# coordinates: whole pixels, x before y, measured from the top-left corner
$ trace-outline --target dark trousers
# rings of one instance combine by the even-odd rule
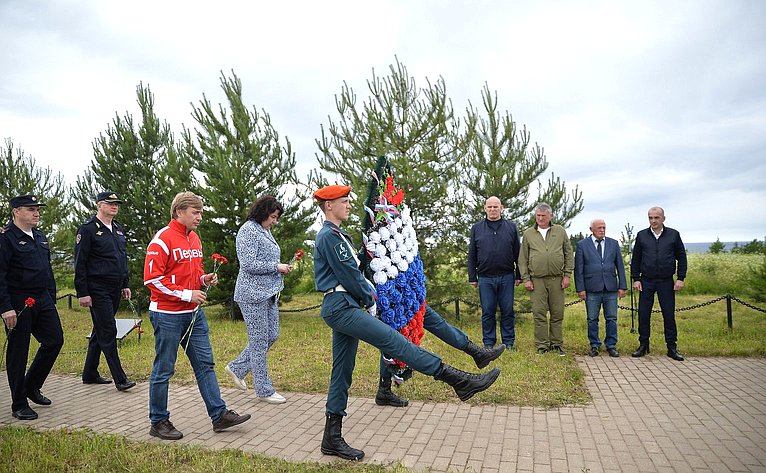
[[[386,353],[404,362],[417,371],[430,376],[436,376],[441,368],[441,358],[414,344],[384,322],[358,307],[351,296],[344,292],[336,292],[325,296],[322,304],[321,315],[326,324],[332,329],[332,344],[333,364],[327,398],[326,413],[345,415],[348,402],[348,390],[351,384],[359,340],[364,341]]]
[[[127,378],[122,366],[118,355],[116,338],[117,332],[115,317],[121,297],[121,289],[118,284],[96,284],[90,283],[88,287],[92,301],[90,311],[93,324],[93,331],[89,342],[82,375],[83,381],[92,381],[100,375],[98,369],[101,353],[103,353],[113,379],[117,383],[124,382]]]
[[[467,346],[469,339],[465,333],[450,324],[437,312],[426,304],[426,310],[424,316],[424,321],[423,325],[425,330],[433,334],[438,338],[447,344],[462,351]],[[385,363],[381,353],[380,366],[380,377],[386,379],[392,376]]]
[[[677,329],[674,311],[675,311],[675,298],[674,283],[673,279],[659,280],[641,279],[642,290],[639,295],[638,313],[639,323],[639,340],[640,344],[649,345],[651,329],[650,322],[652,309],[653,309],[655,292],[659,302],[664,322],[664,333],[666,344],[668,348],[676,348],[677,344]]]
[[[21,312],[14,329],[6,332],[8,339],[6,358],[6,366],[8,379],[12,400],[12,412],[29,406],[27,399],[27,393],[41,388],[52,368],[64,342],[63,330],[53,298],[46,292],[42,294],[27,294],[21,295],[11,294],[11,302],[17,313]],[[30,343],[30,336],[34,336],[40,346],[28,370],[26,370]],[[25,306],[24,301],[29,297],[35,298],[35,305],[22,310]]]
[[[497,343],[496,328],[496,312],[499,305],[500,308],[500,330],[502,343],[509,347],[513,347],[515,342],[515,322],[514,301],[515,279],[514,272],[500,276],[479,276],[478,284],[482,309],[482,321],[483,341],[484,347],[492,347]]]

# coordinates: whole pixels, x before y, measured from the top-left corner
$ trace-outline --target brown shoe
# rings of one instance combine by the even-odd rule
[[[157,437],[164,440],[178,440],[183,438],[183,434],[175,428],[168,418],[157,423],[152,425],[149,432],[151,436]]]
[[[251,418],[251,414],[240,415],[233,410],[227,410],[221,418],[217,421],[213,423],[213,428],[214,432],[220,432],[226,429],[240,424],[245,422]]]

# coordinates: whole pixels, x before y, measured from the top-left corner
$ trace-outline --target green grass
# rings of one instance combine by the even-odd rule
[[[517,318],[517,352],[504,354],[493,366],[501,367],[502,373],[494,387],[476,396],[469,402],[475,404],[491,403],[553,408],[565,405],[583,405],[591,400],[583,382],[583,374],[573,356],[536,355],[533,346],[533,324],[530,314],[519,314]],[[331,332],[315,310],[284,314],[281,318],[281,336],[268,355],[270,370],[275,385],[280,391],[325,394],[331,367]],[[722,301],[701,308],[677,313],[680,352],[688,356],[766,356],[766,315],[734,303],[734,329],[730,331],[726,325],[726,304]],[[77,307],[69,310],[63,300],[59,306],[65,333],[65,345],[54,367],[55,373],[80,377],[91,323],[87,310]],[[219,381],[223,386],[234,387],[223,371],[224,365],[237,356],[247,342],[244,323],[231,321],[222,307],[211,307],[207,309]],[[148,381],[154,354],[152,326],[146,317],[143,324],[144,333],[140,341],[134,332],[121,343],[120,356],[128,376],[138,381]],[[374,397],[378,376],[378,350],[361,342],[350,395],[361,397]],[[421,374],[417,374],[400,388],[398,393],[410,399],[431,402],[459,402],[450,387]],[[564,347],[568,354],[587,355],[588,347],[584,302],[566,308],[564,326]],[[444,361],[466,371],[478,371],[469,356],[445,344],[427,333],[422,342],[423,347],[440,355]],[[450,321],[467,333],[472,340],[481,343],[480,319],[475,309],[462,305],[460,320],[455,322],[452,305],[439,308]],[[637,334],[630,334],[630,313],[621,309],[618,320],[619,342],[617,347],[624,357],[637,347]],[[661,314],[654,314],[652,321],[652,355],[664,355]],[[181,351],[173,383],[194,383],[193,373],[186,357]],[[317,294],[296,297],[282,308],[300,308],[315,305],[321,300]],[[678,295],[678,308],[708,301],[710,296]],[[624,298],[619,304],[629,306],[629,298]],[[106,364],[102,361],[102,373],[108,375]],[[129,313],[120,313],[119,317],[130,317]],[[38,348],[33,341],[31,350]]]
[[[166,471],[201,472],[291,472],[324,473],[337,472],[380,473],[388,471],[403,472],[408,471],[399,465],[390,469],[380,465],[346,462],[338,460],[331,463],[293,463],[278,459],[231,449],[214,451],[198,446],[135,442],[116,435],[96,435],[86,430],[58,430],[39,432],[25,427],[11,426],[1,426],[0,431],[0,472],[28,472],[32,473],[62,471],[109,472],[118,471],[133,472]]]
[[[234,450],[212,451],[202,447],[134,442],[118,436],[93,434],[83,430],[38,432],[15,426],[2,426],[0,430],[0,471],[229,471],[308,472],[342,471],[373,472],[391,471],[381,466],[340,462],[328,464],[293,463]],[[590,398],[584,384],[583,374],[573,356],[535,355],[533,344],[533,325],[530,314],[518,314],[517,319],[517,353],[507,353],[492,365],[502,368],[502,374],[494,386],[468,402],[475,404],[506,404],[550,408],[588,403]],[[274,383],[280,391],[325,394],[331,366],[330,331],[315,310],[282,315],[281,336],[269,355],[269,364]],[[726,303],[722,301],[693,310],[677,312],[680,351],[687,356],[766,356],[766,315],[735,303],[733,307],[734,328],[730,331],[726,324]],[[68,309],[65,299],[59,305],[65,336],[65,346],[54,367],[55,373],[80,377],[87,344],[85,338],[91,327],[89,312],[78,307]],[[211,307],[207,309],[219,379],[222,385],[232,387],[229,378],[222,373],[224,365],[239,353],[246,343],[244,322],[232,322],[222,307]],[[141,381],[148,381],[154,354],[151,323],[145,317],[141,341],[134,332],[121,344],[120,355],[129,377]],[[351,396],[374,397],[377,382],[378,351],[362,342],[358,355]],[[584,303],[578,303],[565,310],[564,346],[568,354],[586,355],[588,350]],[[418,374],[398,391],[411,400],[459,402],[450,388],[423,375]],[[480,319],[474,307],[461,306],[461,320],[454,321],[453,305],[438,308],[448,320],[463,330],[475,341],[480,342]],[[476,371],[470,358],[427,333],[422,346],[443,356],[445,361],[462,369]],[[618,322],[619,338],[618,350],[626,357],[637,345],[637,334],[631,334],[630,312],[620,310]],[[664,356],[661,314],[653,314],[652,356]],[[193,373],[185,356],[180,354],[173,383],[194,383]],[[321,301],[320,295],[312,294],[297,297],[282,307],[286,309],[311,306]],[[709,301],[715,296],[680,294],[676,300],[679,308]],[[395,466],[393,471],[406,472],[406,468]],[[629,306],[630,300],[625,298],[619,304]],[[520,295],[519,305],[524,306],[525,296]],[[117,315],[126,318],[132,316],[126,312]],[[31,351],[38,349],[33,341]]]

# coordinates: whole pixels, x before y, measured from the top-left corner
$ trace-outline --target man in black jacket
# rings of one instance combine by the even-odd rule
[[[97,214],[89,219],[79,227],[76,237],[75,252],[75,288],[81,306],[90,308],[94,328],[90,338],[82,375],[83,384],[111,384],[111,380],[100,375],[98,369],[100,358],[103,353],[117,389],[122,392],[135,386],[135,382],[128,379],[119,359],[116,340],[117,330],[115,317],[121,298],[131,299],[126,248],[126,237],[123,227],[114,219],[123,203],[114,192],[100,192],[96,197]]]
[[[649,353],[650,327],[650,318],[656,292],[663,315],[665,339],[667,347],[667,356],[677,361],[684,361],[683,356],[677,351],[677,330],[675,318],[675,291],[683,290],[687,267],[687,261],[685,248],[678,231],[664,226],[665,217],[663,208],[653,206],[648,212],[650,227],[637,233],[631,261],[631,277],[633,281],[633,288],[640,292],[638,309],[639,317],[639,348],[631,355],[637,358]],[[676,281],[672,280],[676,274]]]
[[[483,345],[488,348],[495,346],[497,340],[496,333],[496,311],[499,304],[501,310],[500,327],[502,342],[510,350],[514,350],[515,336],[514,290],[521,282],[521,276],[518,265],[520,243],[518,230],[516,224],[501,217],[503,207],[498,197],[491,196],[486,200],[484,208],[487,217],[473,225],[470,235],[468,257],[468,269],[469,283],[474,287],[478,287],[482,309]]]

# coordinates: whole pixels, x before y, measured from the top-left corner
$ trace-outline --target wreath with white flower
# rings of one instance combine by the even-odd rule
[[[409,209],[404,202],[405,193],[397,184],[390,166],[385,158],[380,158],[372,175],[365,206],[363,241],[366,255],[362,260],[363,272],[373,281],[377,296],[377,312],[382,321],[401,333],[416,345],[420,345],[423,334],[423,320],[426,304],[425,276],[418,250],[418,243]],[[402,362],[383,353],[396,384],[400,384],[412,376],[412,369]]]

